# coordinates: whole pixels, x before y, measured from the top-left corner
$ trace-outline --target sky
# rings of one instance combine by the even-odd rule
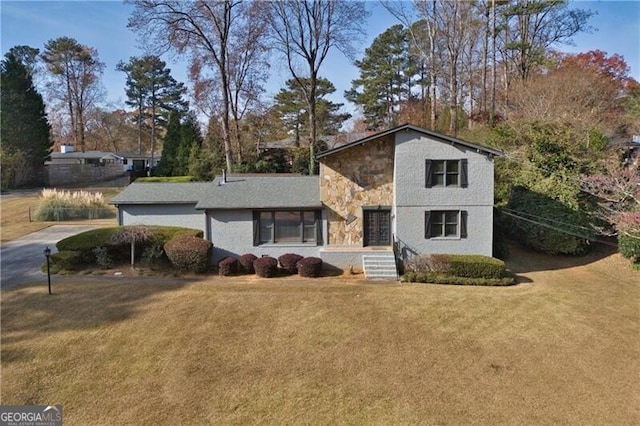
[[[133,8],[119,1],[12,1],[0,0],[0,44],[3,56],[11,47],[18,45],[28,45],[42,50],[49,40],[64,36],[75,38],[79,43],[96,48],[100,59],[107,65],[102,80],[107,92],[108,105],[114,107],[124,107],[124,96],[125,74],[114,69],[119,61],[127,62],[131,56],[142,56],[144,52],[134,33],[127,28],[127,22]],[[572,7],[590,10],[597,13],[588,23],[597,30],[590,33],[581,33],[574,37],[575,46],[559,45],[556,49],[570,53],[575,53],[598,49],[606,52],[610,55],[616,53],[624,57],[631,69],[631,76],[640,82],[640,0],[623,1],[601,0],[597,1],[572,1]],[[341,95],[350,88],[352,80],[358,77],[358,70],[349,59],[336,51],[330,53],[319,74],[331,81],[338,89],[330,100],[346,103]],[[371,14],[367,21],[367,37],[360,42],[358,60],[376,36],[398,22],[376,1],[367,1]],[[285,65],[274,62],[271,68],[272,76],[267,85],[266,99],[272,98],[290,77]],[[185,63],[178,58],[163,57],[176,80],[187,83]]]

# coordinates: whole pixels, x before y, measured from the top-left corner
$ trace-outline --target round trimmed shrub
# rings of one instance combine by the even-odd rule
[[[314,278],[320,276],[322,271],[322,259],[315,257],[307,257],[300,260],[297,264],[298,274],[303,277],[310,277]]]
[[[277,271],[278,261],[274,258],[269,256],[265,256],[256,259],[253,264],[255,272],[257,275],[263,278],[269,278],[273,277],[277,275]]]
[[[238,261],[236,258],[229,256],[221,260],[218,264],[218,269],[219,275],[228,276],[237,273],[238,269]]]
[[[201,272],[206,272],[209,266],[209,260],[210,250],[212,246],[211,242],[192,235],[178,235],[166,243],[164,247],[165,252],[170,261],[173,266],[182,271]]]
[[[255,270],[253,264],[258,257],[252,254],[244,254],[238,258],[240,272],[248,274],[254,274]]]
[[[297,254],[290,253],[282,255],[278,257],[278,261],[281,269],[289,274],[297,274],[297,263],[304,257]]]

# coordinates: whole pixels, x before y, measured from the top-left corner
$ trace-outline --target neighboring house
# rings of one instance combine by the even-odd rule
[[[143,224],[181,225],[201,229],[214,246],[214,262],[228,255],[254,254],[276,256],[289,252],[321,257],[325,263],[344,269],[349,268],[360,269],[363,257],[369,254],[395,254],[401,259],[424,253],[492,254],[494,179],[493,157],[502,156],[501,152],[410,125],[402,125],[320,153],[316,157],[320,164],[320,176],[237,176],[223,177],[207,183],[165,184],[132,184],[111,201],[119,208],[120,225]]]
[[[50,186],[76,184],[91,183],[111,180],[127,176],[127,172],[145,172],[151,163],[151,154],[117,153],[95,150],[91,150],[82,152],[73,150],[73,145],[61,145],[60,152],[51,153],[45,164],[46,174],[45,181]],[[156,154],[153,159],[153,166],[157,166],[160,157]]]

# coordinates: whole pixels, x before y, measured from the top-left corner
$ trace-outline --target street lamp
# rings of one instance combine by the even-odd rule
[[[44,250],[43,252],[46,258],[47,264],[48,285],[48,290],[50,296],[52,294],[51,289],[51,284],[50,265],[50,261],[51,249],[47,246]]]

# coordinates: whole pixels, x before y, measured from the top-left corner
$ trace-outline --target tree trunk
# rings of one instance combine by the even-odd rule
[[[308,103],[309,101],[309,120],[310,130],[309,153],[310,157],[309,166],[309,175],[313,175],[315,171],[315,150],[317,137],[316,116],[316,102],[315,102],[317,86],[317,72],[311,72],[309,96]]]

